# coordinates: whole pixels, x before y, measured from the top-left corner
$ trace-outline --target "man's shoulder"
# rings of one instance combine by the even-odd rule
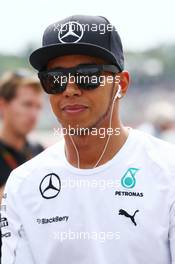
[[[136,130],[137,136],[138,134],[139,141],[142,147],[141,147],[143,152],[146,155],[154,162],[154,161],[158,163],[166,166],[166,165],[172,168],[175,168],[175,164],[174,160],[175,154],[175,145],[166,141],[163,140],[155,137],[139,130]]]
[[[157,137],[151,135],[147,133],[137,129],[135,130],[139,137],[144,140],[145,144],[146,146],[146,144],[150,144],[150,146],[158,148],[168,149],[174,151],[175,151],[175,145],[167,141],[161,139]]]
[[[62,161],[61,157],[64,150],[64,140],[62,140],[50,146],[43,151],[42,152],[31,159],[27,161],[12,171],[8,179],[7,184],[8,186],[11,185],[15,186],[16,190],[18,188],[20,184],[21,184],[29,177],[36,177],[37,173],[36,172],[40,169],[42,170],[43,168],[51,166],[55,164],[59,165]]]
[[[42,167],[51,162],[56,160],[59,163],[61,160],[62,153],[64,149],[64,140],[62,140],[48,147],[40,153],[31,159],[24,163],[14,170],[14,172],[18,173],[19,172],[22,170],[30,171],[36,168],[38,168],[38,166]]]

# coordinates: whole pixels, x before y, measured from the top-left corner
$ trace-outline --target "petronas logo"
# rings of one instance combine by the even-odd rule
[[[129,168],[122,178],[121,181],[122,186],[129,189],[129,188],[133,188],[135,186],[136,182],[135,176],[137,172],[140,169],[134,168]]]

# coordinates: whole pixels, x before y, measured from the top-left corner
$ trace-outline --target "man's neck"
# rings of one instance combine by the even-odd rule
[[[17,150],[21,150],[23,147],[26,141],[25,137],[23,137],[19,135],[13,131],[5,127],[2,127],[1,131],[0,132],[0,139],[5,143]]]
[[[107,135],[103,138],[100,138],[100,136],[87,135],[85,136],[72,136],[72,138],[75,144],[79,154],[80,160],[80,168],[85,169],[93,168],[96,163],[99,159],[105,147],[105,145],[108,139],[109,135]],[[117,125],[119,126],[112,126],[114,132],[116,127],[119,128],[119,135],[117,135],[113,133],[110,137],[106,150],[103,155],[97,166],[101,165],[112,159],[114,156],[121,148],[124,144],[129,134],[129,130],[120,124]],[[76,167],[77,167],[78,163],[77,154],[76,156],[76,151],[69,136],[65,136],[65,143],[66,157],[70,164],[71,164]]]

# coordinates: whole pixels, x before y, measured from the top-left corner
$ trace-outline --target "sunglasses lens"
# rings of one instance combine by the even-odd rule
[[[101,76],[93,75],[94,76],[86,75],[78,75],[76,79],[76,82],[79,87],[83,89],[89,90],[97,88],[100,84],[100,82],[99,77]]]
[[[66,76],[62,76],[62,73],[60,72],[56,72],[52,71],[54,72],[49,72],[39,73],[39,75],[38,75],[40,79],[42,86],[46,93],[51,94],[55,94],[63,92],[65,90],[66,82]]]
[[[77,77],[76,81],[77,85],[84,89],[88,90],[97,88],[100,84],[100,80],[101,70],[97,65],[82,65],[77,68]]]

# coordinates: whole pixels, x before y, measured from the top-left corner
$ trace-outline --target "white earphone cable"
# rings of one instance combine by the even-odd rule
[[[115,101],[118,96],[120,98],[121,87],[119,84],[118,90],[113,99],[111,111],[110,118],[109,128],[110,127],[111,129],[112,117],[114,106]],[[93,167],[94,168],[98,165],[102,158],[105,152],[108,145],[111,134],[110,134],[107,139],[106,143],[101,155],[100,156],[100,157],[96,163]],[[73,140],[71,135],[69,135],[73,145],[76,151],[77,159],[77,165],[79,169],[80,167],[80,158],[79,153],[75,144]]]
[[[109,128],[111,128],[112,121],[112,117],[113,113],[114,105],[116,99],[119,95],[121,90],[121,87],[120,84],[117,92],[116,95],[115,95],[113,100],[112,105],[111,111],[110,118]],[[112,134],[110,134],[107,139],[105,146],[101,155],[96,164],[95,164],[93,168],[95,168],[101,160],[107,148],[111,135]]]

